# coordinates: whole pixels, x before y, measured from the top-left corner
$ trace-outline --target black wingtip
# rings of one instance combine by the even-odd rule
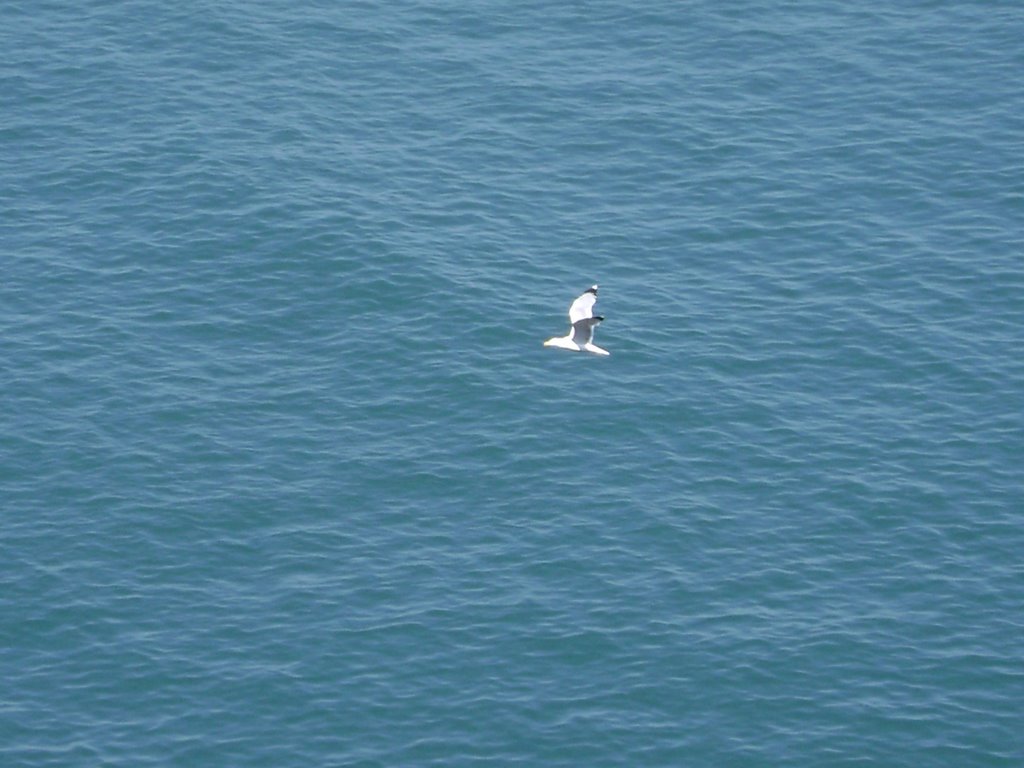
[[[602,316],[594,316],[594,320],[603,322],[605,318]]]
[[[588,293],[586,292],[593,293],[596,297],[596,295],[598,291],[598,286],[595,284],[586,290],[584,293]]]

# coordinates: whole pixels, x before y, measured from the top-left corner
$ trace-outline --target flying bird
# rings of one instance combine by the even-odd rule
[[[569,316],[571,327],[569,334],[563,337],[554,337],[544,342],[544,346],[548,346],[577,351],[586,351],[601,355],[609,355],[609,352],[592,343],[596,326],[602,322],[605,318],[593,314],[593,308],[597,297],[598,285],[593,285],[572,302],[569,311]]]

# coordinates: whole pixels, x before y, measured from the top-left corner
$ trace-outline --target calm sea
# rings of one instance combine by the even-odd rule
[[[1020,768],[1024,751],[1024,5],[993,0],[595,2],[240,0],[4,0],[0,23],[0,766],[18,768],[297,766],[868,766]],[[597,282],[605,358],[543,348],[542,340],[567,332],[569,302]]]

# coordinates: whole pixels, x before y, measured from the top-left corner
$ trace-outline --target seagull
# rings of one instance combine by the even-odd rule
[[[601,316],[593,315],[593,308],[597,297],[598,285],[593,285],[573,302],[569,310],[569,318],[572,327],[569,334],[563,337],[554,337],[544,342],[544,346],[549,346],[576,351],[586,351],[601,355],[609,355],[610,353],[592,343],[595,327],[605,319]]]

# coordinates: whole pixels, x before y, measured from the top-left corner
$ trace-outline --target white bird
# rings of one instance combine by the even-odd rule
[[[576,351],[586,351],[601,355],[609,355],[610,353],[592,343],[595,327],[603,321],[604,317],[593,315],[593,308],[597,297],[598,285],[593,285],[573,302],[569,310],[569,317],[571,325],[570,333],[563,337],[554,337],[544,342],[544,346],[549,346]]]

